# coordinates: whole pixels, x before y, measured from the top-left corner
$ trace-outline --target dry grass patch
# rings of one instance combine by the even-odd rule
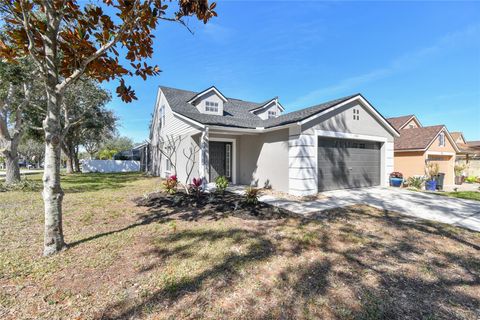
[[[132,175],[79,175],[66,178],[65,219],[66,240],[72,245],[69,249],[52,258],[42,258],[42,205],[39,192],[16,192],[0,193],[1,238],[0,249],[0,319],[194,319],[198,318],[227,319],[477,319],[480,315],[480,234],[454,227],[430,222],[416,222],[395,214],[363,206],[328,211],[317,215],[316,220],[305,220],[263,204],[253,212],[238,205],[242,200],[229,193],[224,200],[206,199],[196,207],[189,201],[172,206],[173,198],[162,193],[143,195],[160,187],[159,180]]]

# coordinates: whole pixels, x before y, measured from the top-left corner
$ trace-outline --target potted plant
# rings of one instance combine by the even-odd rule
[[[397,187],[401,187],[404,180],[403,178],[403,174],[399,172],[392,172],[390,175],[390,186]]]
[[[438,163],[430,162],[426,165],[425,169],[427,178],[427,180],[425,183],[425,189],[429,191],[435,191],[437,186],[437,182],[435,179],[437,176],[439,172],[439,167]]]
[[[463,183],[464,179],[463,173],[466,168],[466,165],[462,164],[463,165],[455,165],[454,169],[455,175],[455,183],[456,185],[460,185]]]

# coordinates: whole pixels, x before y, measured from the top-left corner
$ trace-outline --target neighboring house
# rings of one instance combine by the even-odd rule
[[[400,132],[400,137],[395,138],[394,151],[395,161],[395,171],[401,172],[406,178],[416,176],[425,176],[425,167],[428,162],[435,162],[439,164],[440,172],[445,174],[444,185],[454,185],[454,170],[456,155],[460,151],[457,146],[453,138],[444,125],[429,126],[424,127],[414,115],[408,115],[405,116],[386,119]]]
[[[192,170],[191,177],[202,177],[211,183],[220,175],[225,176],[235,184],[266,186],[295,195],[309,195],[325,190],[384,185],[388,185],[388,176],[393,170],[393,140],[400,135],[373,106],[359,93],[286,114],[277,97],[261,103],[249,102],[224,96],[217,88],[212,87],[200,92],[195,92],[165,87],[159,87],[150,133],[151,147],[151,173],[163,177],[173,173],[173,166],[159,151],[177,149],[174,159],[179,179],[185,181],[187,171]],[[173,137],[182,137],[177,147],[172,148],[167,141]]]
[[[466,141],[464,137],[462,132],[452,132],[451,134],[455,141],[460,151],[457,155],[456,163],[461,164],[465,164],[467,168],[465,171],[468,176],[480,176],[480,141]]]

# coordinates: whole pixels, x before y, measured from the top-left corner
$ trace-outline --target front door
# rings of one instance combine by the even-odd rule
[[[213,183],[218,176],[223,176],[227,177],[229,181],[231,181],[232,171],[232,142],[224,142],[210,141],[209,144],[209,163],[210,161],[209,170],[209,181]]]

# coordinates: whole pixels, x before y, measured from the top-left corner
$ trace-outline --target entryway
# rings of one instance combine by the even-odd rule
[[[209,141],[209,181],[213,183],[218,176],[223,176],[227,177],[232,182],[232,142],[214,141]]]

